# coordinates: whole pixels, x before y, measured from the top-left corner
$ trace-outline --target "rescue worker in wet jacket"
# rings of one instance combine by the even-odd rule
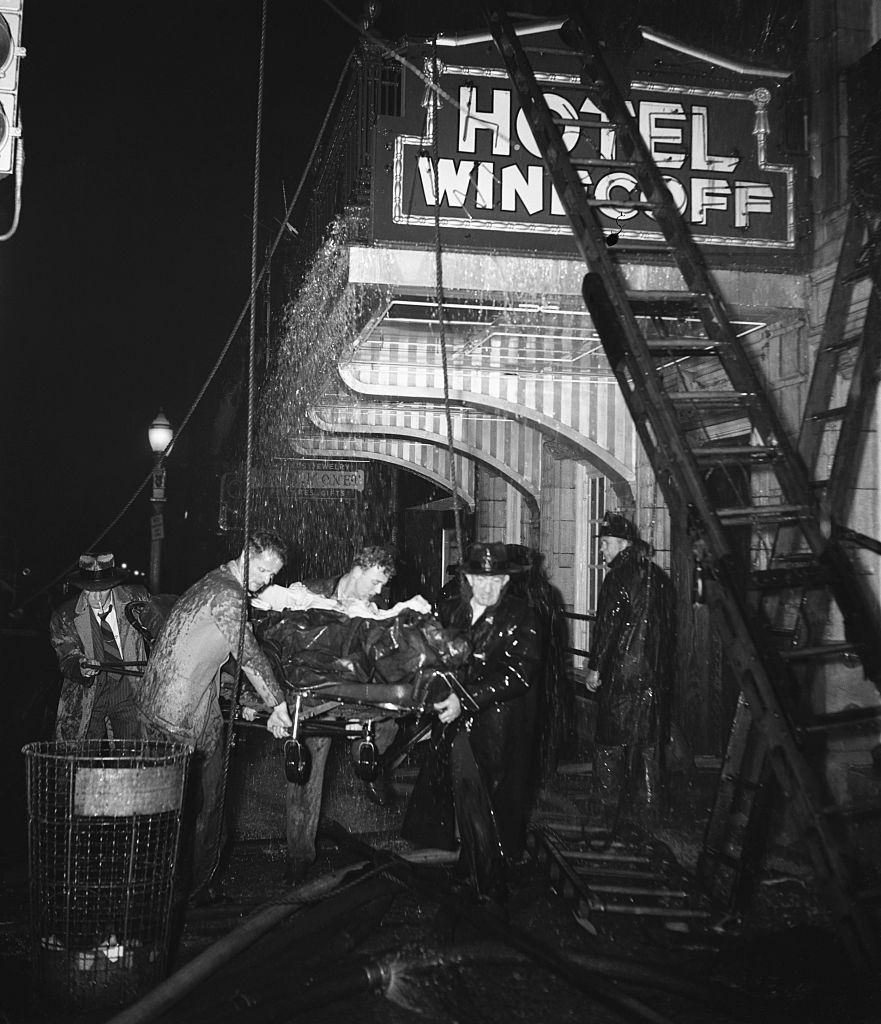
[[[669,734],[669,689],[672,684],[675,632],[673,592],[669,576],[651,560],[649,546],[639,539],[635,524],[620,512],[606,512],[599,530],[600,549],[608,569],[600,589],[588,660],[587,688],[599,696],[593,774],[594,796],[609,824],[626,808],[628,814],[647,823],[660,809],[662,739]]]
[[[283,691],[270,663],[254,637],[250,623],[242,624],[242,607],[247,592],[253,594],[265,587],[284,566],[286,546],[281,537],[269,530],[255,530],[248,537],[247,579],[245,583],[245,554],[207,573],[176,601],[152,649],[143,680],[136,697],[144,738],[174,741],[188,746],[195,752],[190,764],[182,837],[183,867],[178,888],[196,893],[208,884],[224,839],[222,822],[224,757],[223,722],[220,705],[221,670],[230,657],[237,657],[241,631],[243,635],[242,671],[271,712],[266,727],[277,739],[288,735],[292,726]]]
[[[441,600],[438,614],[443,626],[461,629],[472,646],[472,654],[460,676],[458,689],[434,707],[439,719],[432,733],[429,757],[418,778],[402,830],[403,836],[419,845],[454,849],[457,826],[460,840],[460,871],[476,889],[477,896],[502,904],[507,896],[506,865],[520,858],[524,852],[536,726],[537,687],[540,675],[540,648],[535,614],[526,601],[509,593],[508,582],[519,567],[509,562],[504,543],[476,543],[471,546],[462,567],[465,583],[458,594]]]

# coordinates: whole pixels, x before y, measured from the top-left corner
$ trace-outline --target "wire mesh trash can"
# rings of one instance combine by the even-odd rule
[[[90,740],[79,742],[51,741],[25,745],[28,788],[30,888],[33,974],[38,994],[73,1008],[114,1007],[130,1002],[164,977],[168,960],[174,875],[180,836],[181,814],[190,750],[182,745],[152,740]]]

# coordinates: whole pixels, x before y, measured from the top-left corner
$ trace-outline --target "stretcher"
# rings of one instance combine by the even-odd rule
[[[333,680],[297,689],[289,701],[292,723],[291,735],[285,740],[283,751],[285,776],[289,782],[305,786],[311,772],[311,753],[304,740],[310,737],[338,737],[357,743],[353,760],[355,775],[364,781],[373,782],[379,773],[384,761],[376,749],[375,725],[380,718],[410,718],[417,724],[403,744],[395,744],[386,752],[385,765],[392,768],[402,760],[413,746],[428,734],[432,724],[421,720],[432,710],[431,705],[459,687],[453,671],[434,670],[429,685],[370,683],[364,684]],[[264,713],[249,713],[249,709],[240,705],[236,710],[234,724],[264,728],[269,716]]]

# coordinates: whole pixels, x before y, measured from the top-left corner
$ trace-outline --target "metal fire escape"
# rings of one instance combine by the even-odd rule
[[[823,668],[848,658],[881,688],[881,625],[871,590],[844,548],[844,530],[834,528],[829,511],[843,508],[855,458],[846,447],[827,481],[811,477],[820,424],[837,418],[851,446],[865,409],[876,354],[864,358],[849,411],[834,405],[837,354],[848,346],[830,336],[824,343],[798,448],[790,442],[767,389],[733,328],[720,293],[645,144],[624,95],[607,63],[605,47],[578,11],[565,28],[582,63],[582,82],[616,134],[615,158],[571,159],[561,136],[562,125],[595,128],[596,121],[561,119],[549,110],[527,56],[501,4],[487,4],[489,25],[587,267],[582,293],[672,517],[687,523],[704,571],[706,598],[729,662],[739,679],[742,693],[698,874],[712,894],[733,907],[748,895],[749,870],[769,815],[772,774],[809,856],[838,931],[854,959],[863,966],[881,964],[877,877],[859,861],[853,826],[879,807],[845,806],[828,783],[824,766],[825,744],[815,737],[865,726],[868,712],[810,717],[806,709],[809,686]],[[612,206],[651,212],[682,278],[679,291],[635,292],[629,289],[595,210]],[[625,169],[639,182],[639,197],[625,200],[595,199],[577,172]],[[845,270],[834,301],[842,306],[841,322],[848,320],[850,276]],[[733,486],[719,489],[706,484],[712,468],[726,473]],[[745,531],[751,538],[753,558],[738,558],[738,541]],[[766,554],[756,569],[756,538]],[[830,637],[827,622],[839,623],[840,635]],[[877,319],[877,293],[873,289],[870,314]]]

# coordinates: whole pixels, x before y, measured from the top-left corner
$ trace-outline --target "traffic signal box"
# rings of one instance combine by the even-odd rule
[[[23,10],[23,0],[0,0],[0,177],[10,174],[14,166],[17,141],[21,134],[18,105],[19,67],[20,59],[26,54],[21,42]]]

